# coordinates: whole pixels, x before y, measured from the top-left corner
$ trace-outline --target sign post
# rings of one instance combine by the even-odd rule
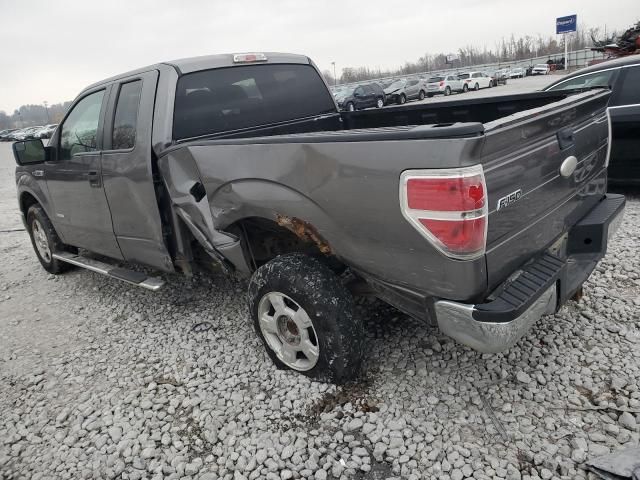
[[[568,52],[567,33],[576,32],[577,24],[577,16],[576,14],[563,17],[558,17],[556,20],[556,34],[562,34],[564,43],[565,50],[564,59],[564,69],[567,70],[568,66]]]

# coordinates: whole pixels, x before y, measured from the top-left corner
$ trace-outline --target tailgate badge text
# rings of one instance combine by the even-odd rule
[[[522,191],[523,190],[519,189],[499,199],[497,203],[496,211],[501,209],[507,207],[513,203],[514,203],[520,199],[522,195]]]

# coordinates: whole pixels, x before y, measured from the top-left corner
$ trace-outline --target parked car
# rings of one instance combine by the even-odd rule
[[[525,74],[526,74],[525,69],[524,69],[520,67],[517,67],[510,70],[509,74],[509,78],[513,79],[520,78],[524,78]]]
[[[307,56],[272,53],[253,53],[192,58],[157,64],[95,83],[79,93],[46,148],[40,139],[14,142],[18,204],[38,260],[46,271],[57,275],[73,264],[153,291],[162,287],[164,280],[119,266],[124,262],[147,265],[151,269],[190,274],[195,266],[218,265],[224,272],[248,278],[248,311],[259,339],[276,365],[325,381],[345,382],[357,375],[365,351],[363,319],[355,314],[352,295],[337,273],[349,269],[354,289],[372,292],[421,321],[437,323],[443,333],[482,352],[497,352],[513,346],[543,314],[554,312],[579,290],[603,255],[624,208],[625,197],[606,193],[607,108],[610,92],[599,90],[578,93],[550,91],[340,113],[317,67]]]
[[[394,82],[388,87],[384,89],[386,103],[391,103],[404,104],[408,100],[417,99],[422,100],[426,97],[427,89],[424,81],[415,78],[413,79],[402,78]]]
[[[477,90],[484,88],[489,88],[493,86],[492,78],[485,74],[481,72],[471,72],[467,73],[458,74],[458,78],[463,81],[466,85],[468,89]]]
[[[18,129],[7,129],[0,132],[0,141],[9,141],[12,134],[12,133],[16,131]]]
[[[49,124],[42,128],[38,131],[35,134],[35,138],[39,138],[46,139],[50,138],[57,127],[57,124]]]
[[[550,66],[547,64],[536,64],[532,69],[531,75],[546,75],[550,73]]]
[[[450,95],[453,92],[467,92],[468,86],[454,75],[443,75],[441,76],[434,76],[429,78],[426,82],[428,98],[438,94],[442,94],[446,96]]]
[[[486,74],[491,78],[492,82],[492,86],[505,85],[507,84],[508,76],[508,71],[504,70],[497,70],[496,72]]]
[[[17,141],[22,140],[32,139],[36,138],[36,132],[43,128],[42,126],[35,126],[31,127],[28,127],[16,132],[12,135],[12,139]]]
[[[383,89],[377,82],[372,82],[357,86],[356,88],[349,92],[345,92],[345,94],[338,98],[336,98],[338,105],[341,110],[353,111],[371,107],[382,108],[385,104],[385,94]]]
[[[546,91],[560,91],[601,87],[612,89],[612,94],[608,109],[612,128],[612,139],[609,163],[609,182],[615,184],[640,184],[640,55],[635,55],[613,60],[582,69],[559,80],[544,89]]]

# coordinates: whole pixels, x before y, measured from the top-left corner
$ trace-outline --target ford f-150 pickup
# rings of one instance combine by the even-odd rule
[[[341,113],[315,65],[306,56],[274,53],[205,56],[158,64],[110,78],[86,88],[73,103],[47,146],[35,139],[14,143],[18,204],[39,261],[47,271],[57,275],[73,264],[155,291],[164,281],[141,271],[192,273],[194,267],[216,265],[227,273],[249,277],[248,300],[253,326],[275,364],[324,381],[343,382],[357,375],[364,352],[363,319],[353,314],[353,292],[373,294],[412,316],[434,324],[452,338],[481,352],[496,352],[513,346],[540,316],[554,312],[578,292],[606,250],[609,237],[623,216],[625,198],[606,193],[609,152],[608,90],[540,92]],[[147,265],[147,269],[124,268],[129,264]]]

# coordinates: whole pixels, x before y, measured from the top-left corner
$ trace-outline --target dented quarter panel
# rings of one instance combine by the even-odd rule
[[[249,139],[251,144],[225,144],[224,140],[192,142],[167,152],[160,160],[160,167],[169,187],[174,203],[189,213],[205,229],[221,231],[234,222],[249,217],[267,218],[288,228],[308,224],[325,248],[368,277],[411,290],[422,296],[438,296],[454,299],[470,299],[486,289],[486,271],[484,258],[462,262],[450,259],[437,252],[401,215],[398,198],[400,173],[406,169],[466,166],[477,163],[482,137],[468,138],[402,141],[355,142],[281,143],[260,144],[257,139]],[[194,181],[202,181],[206,191],[209,213],[200,204],[194,205],[188,191]]]

